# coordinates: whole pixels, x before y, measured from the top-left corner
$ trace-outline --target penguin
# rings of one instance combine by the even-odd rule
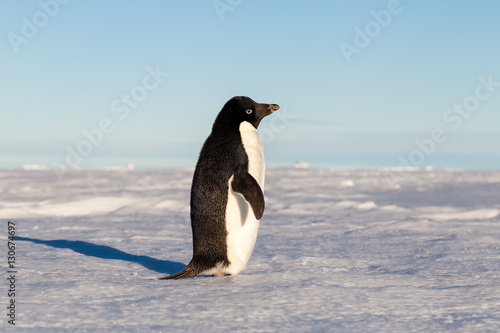
[[[238,96],[230,99],[223,107],[214,121],[211,132],[202,147],[193,177],[190,199],[190,212],[193,246],[193,257],[187,266],[180,272],[159,279],[177,279],[194,277],[199,274],[218,276],[236,275],[244,269],[254,249],[260,221],[264,212],[265,204],[263,191],[265,176],[265,164],[262,144],[257,129],[262,119],[279,109],[278,104],[260,104],[245,96]]]

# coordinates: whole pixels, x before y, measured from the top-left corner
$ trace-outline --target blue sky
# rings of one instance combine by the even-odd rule
[[[262,122],[259,129],[263,138],[267,163],[272,166],[287,166],[300,159],[320,167],[368,167],[405,165],[462,168],[498,168],[500,164],[500,45],[497,41],[500,33],[500,3],[492,1],[262,1],[236,0],[203,1],[3,1],[0,5],[0,107],[2,111],[0,138],[0,168],[16,168],[28,164],[89,167],[133,164],[137,167],[194,167],[199,151],[220,108],[233,95],[247,95],[259,102],[280,104],[282,114],[273,121],[270,116]],[[99,128],[104,120],[106,133]],[[85,133],[94,133],[93,142]],[[160,76],[156,81],[151,72]],[[123,98],[130,96],[129,105]]]

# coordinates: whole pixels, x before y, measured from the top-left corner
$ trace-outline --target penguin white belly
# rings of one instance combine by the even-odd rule
[[[228,259],[231,264],[225,269],[225,273],[233,275],[238,273],[244,269],[253,251],[257,236],[259,224],[259,220],[257,220],[250,204],[244,199],[242,195],[233,191],[231,185],[234,176],[231,176],[228,183],[228,198],[226,210],[227,245]],[[265,164],[262,143],[255,127],[244,120],[240,125],[240,132],[243,145],[248,157],[248,172],[255,178],[262,190],[264,190]]]

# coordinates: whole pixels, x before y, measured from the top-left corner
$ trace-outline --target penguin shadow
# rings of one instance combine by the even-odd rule
[[[37,244],[42,244],[56,248],[73,250],[75,252],[88,256],[104,259],[122,260],[139,264],[148,269],[158,273],[171,275],[185,268],[185,264],[168,260],[161,260],[146,256],[133,255],[106,245],[99,245],[83,241],[61,240],[44,240],[26,237],[17,236],[15,240],[24,241],[28,241]]]

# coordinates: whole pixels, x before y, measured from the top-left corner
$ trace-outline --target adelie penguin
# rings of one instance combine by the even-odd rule
[[[203,145],[195,170],[191,190],[190,211],[193,240],[193,258],[183,271],[160,279],[174,279],[194,277],[200,274],[210,274],[215,276],[236,275],[244,269],[254,249],[260,220],[263,215],[265,205],[263,192],[265,173],[265,164],[262,145],[257,129],[262,119],[280,108],[275,104],[260,104],[247,97],[233,97],[225,104],[214,122],[211,133]]]

